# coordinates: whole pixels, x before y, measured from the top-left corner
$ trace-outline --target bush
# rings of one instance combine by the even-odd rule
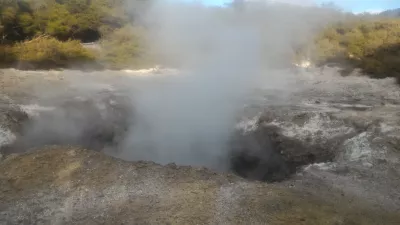
[[[99,61],[104,64],[108,67],[113,69],[128,68],[142,68],[152,66],[154,65],[153,57],[149,56],[152,55],[147,47],[146,42],[144,36],[145,31],[144,31],[139,28],[134,28],[130,26],[126,26],[116,30],[110,34],[104,37],[100,43],[101,49],[100,57]]]
[[[45,34],[50,35],[64,41],[71,39],[78,39],[84,42],[90,42],[97,41],[100,37],[100,27],[110,27],[121,27],[121,24],[128,22],[127,17],[127,13],[124,9],[125,0],[98,0],[94,1],[82,0],[44,0],[40,1],[36,0],[0,0],[0,34],[1,42],[7,41],[9,43],[13,43],[33,38],[36,34]],[[118,21],[118,23],[108,23],[109,20],[114,21]]]
[[[344,63],[353,67],[361,68],[366,73],[373,77],[379,78],[392,77],[400,78],[400,19],[384,19],[378,17],[366,19],[355,19],[335,24],[327,28],[316,38],[314,43],[315,49],[315,53],[312,60],[317,64],[322,64],[331,62]]]
[[[0,45],[0,65],[1,67],[5,67],[11,64],[15,61],[15,56],[13,51],[11,47],[9,46],[4,46]]]
[[[62,42],[54,38],[50,37],[45,37],[41,36],[43,37],[38,37],[32,40],[18,43],[12,46],[12,53],[14,57],[14,61],[21,63],[32,65],[36,68],[43,68],[66,67],[76,64],[89,63],[94,61],[95,57],[93,53],[83,47],[79,41],[73,40]]]
[[[377,78],[394,77],[400,82],[400,42],[395,44],[383,45],[376,49],[372,52],[362,57],[359,61],[359,65],[364,71],[372,76]]]

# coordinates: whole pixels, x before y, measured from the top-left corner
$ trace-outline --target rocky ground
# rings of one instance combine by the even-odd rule
[[[127,162],[103,154],[104,146],[111,150],[127,129],[123,126],[135,115],[126,93],[132,91],[125,81],[135,72],[129,71],[84,73],[75,71],[25,72],[10,70],[0,70],[0,111],[0,156],[0,224],[319,224],[400,224],[400,121],[400,89],[392,79],[376,80],[358,76],[340,77],[337,69],[333,68],[294,71],[279,71],[292,74],[289,91],[288,85],[267,85],[257,90],[250,104],[244,108],[243,117],[237,124],[237,131],[232,142],[231,171],[217,173],[208,169],[173,165],[160,165],[150,162]],[[142,87],[140,77],[137,83],[137,89]]]
[[[265,133],[271,140],[272,146],[280,153],[287,165],[304,166],[292,179],[302,183],[309,179],[314,183],[326,183],[340,190],[345,194],[355,195],[382,207],[400,212],[400,193],[398,189],[400,185],[399,161],[400,113],[400,91],[392,79],[378,80],[368,79],[360,76],[338,77],[335,69],[326,68],[322,75],[316,71],[304,73],[309,77],[304,77],[298,81],[303,88],[294,91],[284,104],[276,105],[272,102],[270,106],[263,109],[262,104],[254,107],[262,113],[243,121],[239,124],[241,129],[250,136],[254,138],[254,133]],[[250,168],[247,172],[259,175],[260,171],[265,171],[265,166]],[[277,173],[281,177],[289,174]],[[268,104],[268,97],[263,104]],[[263,153],[257,152],[252,154],[259,155]]]

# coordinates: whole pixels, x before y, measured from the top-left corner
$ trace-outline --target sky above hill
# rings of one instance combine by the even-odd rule
[[[296,4],[313,4],[311,3],[319,4],[328,2],[332,2],[341,8],[346,11],[357,13],[366,12],[377,13],[389,9],[400,8],[400,0],[246,0],[249,1],[267,1],[286,2]],[[193,1],[201,2],[207,5],[223,5],[227,3],[232,2],[232,0],[176,0],[179,1],[184,1],[188,2]]]
[[[400,0],[333,0],[334,3],[343,9],[347,11],[351,11],[355,13],[366,12],[376,13],[390,9],[400,8]],[[317,3],[321,3],[326,2],[325,0],[316,0]]]

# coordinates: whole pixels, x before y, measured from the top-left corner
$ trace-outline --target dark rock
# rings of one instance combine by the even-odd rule
[[[29,120],[27,113],[23,111],[20,107],[8,101],[7,102],[1,101],[0,104],[0,123],[2,127],[7,129],[11,131],[12,132],[19,133],[21,130],[24,123]]]

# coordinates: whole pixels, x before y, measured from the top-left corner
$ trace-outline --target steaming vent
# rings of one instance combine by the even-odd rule
[[[11,116],[25,113],[29,118],[20,120],[18,136],[2,130],[1,135],[3,145],[0,150],[3,154],[20,153],[34,150],[49,145],[74,145],[98,151],[130,161],[144,160],[153,161],[163,164],[174,163],[181,165],[187,165],[207,167],[213,170],[232,172],[247,179],[273,182],[287,179],[301,166],[316,162],[315,156],[310,155],[297,161],[286,157],[281,154],[282,149],[288,146],[298,145],[280,134],[276,127],[261,126],[261,119],[257,117],[251,120],[239,122],[229,137],[224,152],[219,149],[207,149],[207,147],[216,147],[207,140],[199,138],[185,152],[173,151],[166,141],[164,152],[159,152],[152,143],[147,143],[130,147],[126,142],[126,138],[132,139],[132,129],[140,129],[134,124],[140,124],[129,100],[123,94],[110,91],[102,91],[95,94],[91,94],[92,98],[82,97],[69,97],[53,106],[27,105],[22,105],[19,111],[11,111]],[[220,154],[213,152],[218,150]]]
[[[75,84],[80,90],[45,101],[37,107],[27,106],[22,107],[29,116],[29,120],[19,123],[15,142],[6,145],[2,151],[7,153],[22,152],[46,145],[76,145],[99,151],[127,160],[148,160],[163,164],[174,163],[181,165],[204,166],[215,170],[232,171],[246,178],[260,180],[275,181],[287,178],[301,165],[318,160],[318,156],[312,154],[293,158],[286,156],[280,152],[299,144],[294,141],[286,138],[272,126],[257,126],[258,120],[253,131],[245,132],[234,128],[238,114],[246,103],[248,95],[262,85],[281,99],[288,95],[295,87],[290,85],[293,78],[292,74],[282,68],[290,67],[293,50],[290,46],[301,46],[308,41],[313,27],[319,24],[322,20],[319,14],[313,19],[305,20],[304,14],[290,8],[278,11],[270,7],[260,11],[258,7],[248,7],[239,11],[204,7],[198,4],[175,4],[168,1],[156,1],[150,7],[141,13],[141,19],[146,25],[146,41],[150,55],[154,55],[161,60],[160,65],[171,65],[179,68],[179,75],[160,78],[163,73],[176,74],[174,70],[168,71],[159,67],[149,70],[133,71],[129,70],[86,73],[81,76],[76,76]],[[94,82],[85,76],[105,74],[121,75],[123,76],[107,76],[107,82],[122,81],[116,89],[107,91],[91,90]],[[65,78],[73,80],[77,72],[67,71]],[[123,89],[125,93],[114,91]],[[285,24],[275,23],[283,20]],[[299,65],[308,67],[309,63]],[[52,91],[46,95],[54,95]]]

